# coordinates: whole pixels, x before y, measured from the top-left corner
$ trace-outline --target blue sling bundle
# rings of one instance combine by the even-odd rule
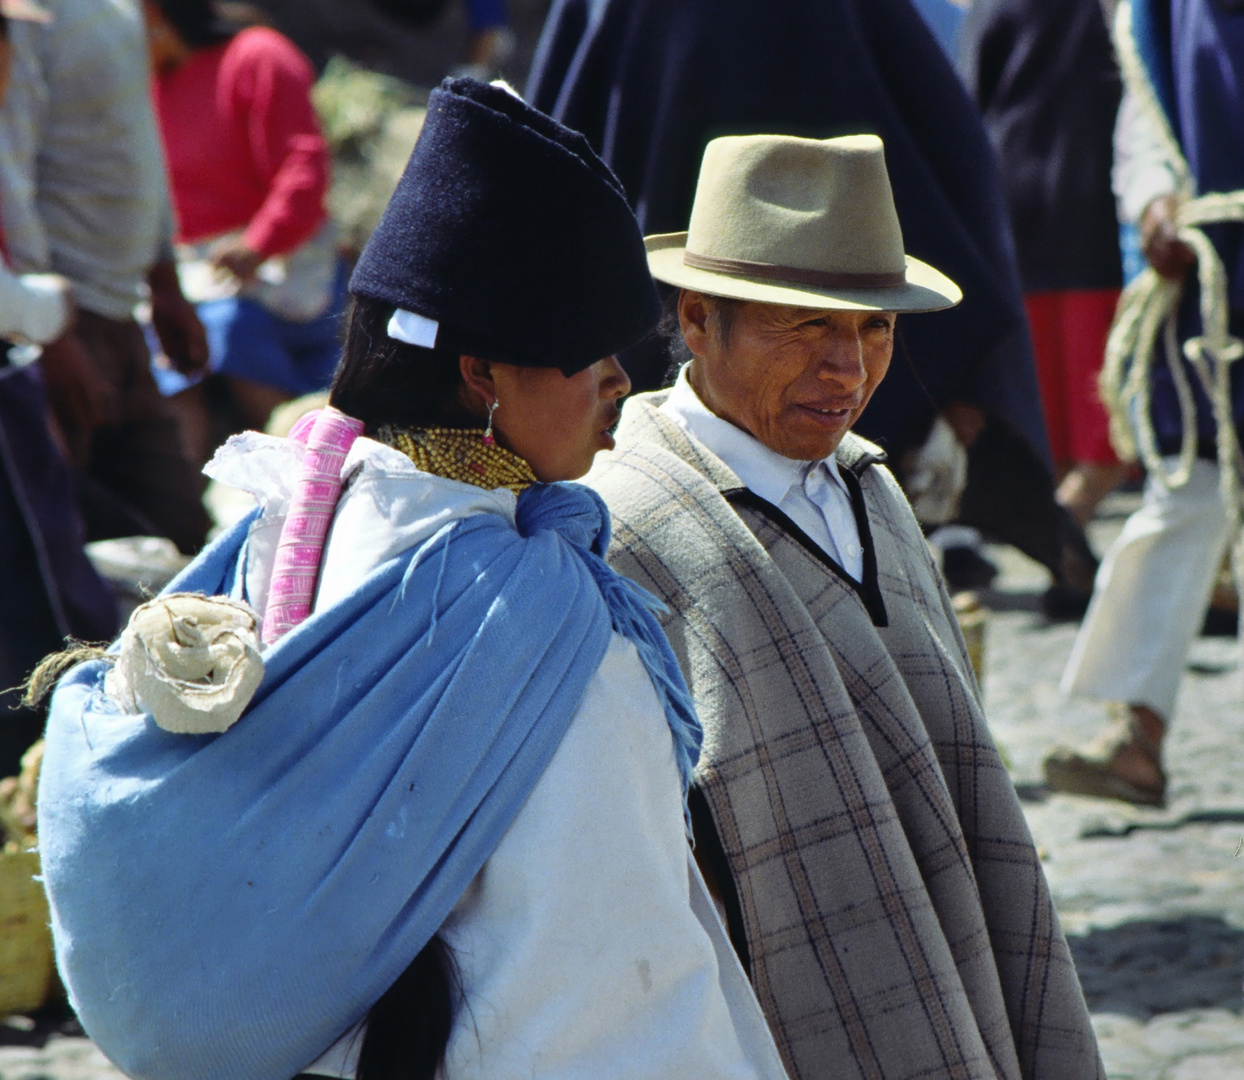
[[[265,677],[242,721],[220,736],[183,736],[163,732],[147,714],[126,714],[104,693],[105,662],[85,663],[63,680],[52,701],[39,810],[41,849],[60,969],[85,1029],[115,1063],[135,1080],[288,1080],[358,1022],[436,931],[504,834],[558,747],[615,629],[634,641],[666,711],[685,784],[698,757],[701,733],[683,679],[654,614],[655,599],[611,571],[600,557],[608,543],[608,516],[598,496],[575,484],[530,487],[518,500],[518,531],[490,513],[466,519],[375,570],[347,601],[315,614],[264,653]],[[169,590],[242,596],[249,518],[210,546]]]

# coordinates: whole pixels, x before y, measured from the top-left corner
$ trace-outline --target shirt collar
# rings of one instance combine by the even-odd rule
[[[843,490],[847,490],[833,454],[822,461],[804,461],[787,458],[772,450],[749,433],[712,413],[702,402],[689,382],[688,374],[689,364],[685,364],[661,409],[722,460],[747,488],[773,505],[780,504],[792,487],[802,484],[809,470],[817,464],[825,464],[829,475]]]

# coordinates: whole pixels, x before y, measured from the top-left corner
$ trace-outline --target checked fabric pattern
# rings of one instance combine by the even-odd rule
[[[291,432],[290,438],[306,446],[297,483],[279,540],[262,631],[263,643],[272,644],[306,619],[311,611],[323,548],[342,488],[341,470],[349,450],[364,430],[364,423],[330,406],[303,417]]]
[[[588,478],[609,504],[615,526],[609,560],[670,606],[664,623],[699,708],[706,737],[698,777],[735,880],[750,952],[752,981],[791,1076],[803,1080],[1097,1080],[1104,1076],[1084,999],[1018,799],[990,735],[949,599],[905,498],[868,443],[848,435],[838,457],[859,479],[886,617],[877,626],[855,589],[753,502],[733,508],[724,496],[742,485],[725,465],[658,409],[663,393],[632,398],[624,410],[617,447]]]

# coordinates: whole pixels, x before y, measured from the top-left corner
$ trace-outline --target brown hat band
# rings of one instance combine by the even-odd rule
[[[816,287],[843,289],[869,289],[899,287],[907,284],[906,272],[877,273],[830,272],[796,268],[758,262],[702,255],[686,250],[684,254],[683,263],[691,268],[737,276],[754,277]]]

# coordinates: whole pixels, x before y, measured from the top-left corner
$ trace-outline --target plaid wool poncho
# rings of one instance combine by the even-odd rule
[[[951,603],[917,523],[876,447],[848,434],[836,454],[857,508],[865,554],[864,582],[851,583],[782,513],[751,494],[719,459],[659,409],[665,392],[630,399],[617,436],[618,451],[601,459],[587,480],[604,496],[614,520],[610,563],[665,601],[671,611],[662,621],[699,709],[705,740],[696,777],[717,837],[696,834],[700,847],[719,839],[734,894],[752,981],[792,1079],[819,1080],[1094,1080],[1104,1076],[1087,1008],[1018,799],[988,729]]]

